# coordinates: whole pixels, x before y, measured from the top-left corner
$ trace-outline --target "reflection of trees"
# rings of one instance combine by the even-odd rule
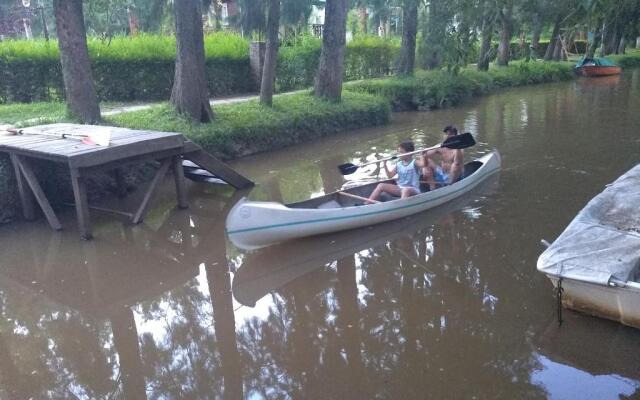
[[[527,397],[541,396],[544,392],[529,383],[530,372],[538,365],[531,353],[530,335],[538,329],[525,318],[512,321],[511,316],[535,307],[527,303],[536,297],[524,290],[521,298],[504,301],[512,296],[514,283],[519,285],[520,276],[511,269],[495,265],[491,227],[495,223],[487,219],[484,224],[471,224],[463,213],[454,213],[436,226],[356,254],[338,261],[329,268],[321,268],[288,284],[272,296],[273,306],[264,318],[254,318],[238,332],[248,386],[269,398],[291,397],[343,398],[379,396],[398,397],[468,398],[479,393],[489,398],[514,393]],[[313,286],[335,267],[335,283],[333,290]]]

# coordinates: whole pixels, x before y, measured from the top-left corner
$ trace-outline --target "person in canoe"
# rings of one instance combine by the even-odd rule
[[[374,190],[369,197],[370,203],[378,200],[383,192],[397,197],[406,198],[420,193],[420,169],[424,169],[425,165],[422,159],[413,159],[412,155],[402,155],[393,167],[389,168],[386,160],[383,165],[385,172],[390,179],[397,175],[396,184],[386,183],[380,183]],[[397,150],[399,154],[410,153],[416,149],[412,141],[405,141],[400,144]]]
[[[436,149],[430,150],[422,154],[421,164],[424,166],[422,170],[423,180],[429,185],[430,190],[451,184],[459,180],[462,174],[464,163],[463,159],[464,155],[463,150],[457,149],[451,149],[443,147]],[[457,128],[453,126],[446,126],[443,130],[444,136],[444,141],[458,134]],[[439,155],[441,159],[439,166],[433,158]]]

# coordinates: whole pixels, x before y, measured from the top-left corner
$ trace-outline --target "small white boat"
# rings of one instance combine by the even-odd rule
[[[562,233],[538,259],[537,268],[549,277],[557,289],[560,279],[562,289],[562,303],[566,307],[593,315],[611,319],[640,329],[640,164],[623,175],[587,204]]]
[[[396,198],[373,204],[364,204],[362,199],[368,197],[379,182],[372,183],[343,190],[300,202],[285,205],[277,202],[260,202],[241,199],[230,212],[226,221],[226,231],[231,241],[237,246],[244,249],[254,249],[296,238],[346,230],[380,223],[405,217],[443,204],[466,193],[500,169],[501,160],[499,152],[495,150],[479,159],[465,164],[463,175],[463,179],[453,184],[404,199]]]

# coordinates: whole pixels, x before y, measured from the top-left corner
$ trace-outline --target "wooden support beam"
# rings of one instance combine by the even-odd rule
[[[167,158],[163,160],[159,169],[156,173],[149,186],[141,204],[136,212],[132,221],[135,225],[143,221],[144,216],[148,210],[152,198],[155,192],[159,185],[162,181],[172,163],[172,158]]]
[[[87,240],[93,239],[90,219],[88,201],[87,197],[86,184],[84,179],[77,168],[70,168],[73,191],[79,230],[81,238]]]
[[[61,230],[62,226],[57,217],[38,182],[36,177],[28,161],[24,158],[18,155],[14,155],[17,164],[26,181],[47,219],[53,230]]]
[[[226,164],[206,152],[199,146],[191,142],[185,143],[185,151],[183,158],[191,161],[238,189],[242,189],[250,187],[254,185],[254,183],[234,170]]]
[[[116,183],[118,197],[123,198],[126,196],[127,192],[126,184],[123,169],[121,168],[117,168],[113,170],[113,176]]]
[[[33,193],[31,192],[19,166],[19,163],[17,159],[18,156],[12,153],[10,156],[11,160],[15,173],[16,177],[17,187],[23,211],[23,215],[26,220],[35,220],[35,213],[34,200]]]
[[[178,207],[181,209],[185,209],[188,208],[188,203],[186,190],[185,181],[184,171],[182,165],[182,158],[179,156],[173,156],[172,159],[172,166],[176,189]]]

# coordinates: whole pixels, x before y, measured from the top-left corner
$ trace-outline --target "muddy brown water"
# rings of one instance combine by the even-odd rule
[[[436,112],[396,114],[390,126],[355,132],[236,161],[234,166],[259,183],[249,197],[292,202],[376,177],[373,168],[360,171],[346,182],[337,172],[335,165],[390,154],[405,137],[426,145],[439,141],[441,127],[452,123],[475,134],[480,144],[465,153],[468,160],[497,147],[504,158],[500,176],[452,203],[408,219],[359,230],[297,241],[249,253],[234,248],[224,236],[224,214],[242,194],[218,187],[190,184],[190,210],[175,210],[169,181],[143,225],[132,226],[113,216],[93,213],[96,241],[79,241],[70,209],[61,217],[68,230],[53,234],[43,222],[11,224],[0,229],[0,398],[15,399],[211,399],[363,399],[376,398],[491,399],[500,398],[605,399],[640,398],[640,330],[564,310],[564,324],[558,326],[551,283],[534,269],[543,238],[552,241],[582,207],[608,183],[640,161],[640,70],[615,78],[595,79],[517,89],[470,102],[460,107]],[[134,203],[138,193],[125,200],[111,202],[126,208]]]

